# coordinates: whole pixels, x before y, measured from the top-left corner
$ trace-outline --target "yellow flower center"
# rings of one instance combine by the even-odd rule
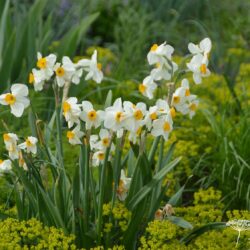
[[[4,163],[3,162],[2,158],[1,160],[0,158],[0,164]]]
[[[65,71],[63,67],[58,67],[56,70],[56,75],[59,77],[63,77],[65,75]]]
[[[173,102],[176,104],[178,104],[180,101],[180,97],[178,96],[174,96],[173,98]]]
[[[75,133],[72,131],[68,131],[67,134],[67,138],[69,139],[73,139],[75,137]]]
[[[102,64],[101,63],[97,63],[97,68],[100,70],[102,70]]]
[[[143,93],[141,94],[145,93],[145,92],[147,88],[145,85],[141,84],[139,86],[139,92]]]
[[[33,84],[35,79],[34,76],[34,74],[33,73],[29,73],[29,81],[28,79],[29,84]]]
[[[206,64],[202,64],[200,67],[200,70],[202,74],[206,74],[207,70]]]
[[[157,119],[157,115],[155,111],[154,113],[150,114],[150,119],[153,120]]]
[[[134,112],[134,116],[136,120],[141,120],[143,118],[143,114],[141,110],[137,110]]]
[[[10,141],[11,139],[9,135],[5,133],[4,135],[3,133],[3,137],[4,141]]]
[[[5,99],[6,103],[10,105],[13,105],[16,101],[16,99],[14,95],[9,93],[7,95],[6,93]]]
[[[190,96],[190,90],[188,89],[186,89],[185,94],[186,98],[188,96]]]
[[[95,110],[91,110],[93,111],[88,112],[88,115],[87,113],[89,120],[93,121],[96,120],[97,114]]]
[[[122,118],[123,115],[122,112],[117,112],[115,116],[115,118],[116,122],[120,122]]]
[[[98,156],[97,156],[99,160],[102,160],[100,161],[104,160],[105,154],[101,152],[102,153],[98,153]]]
[[[174,118],[176,116],[176,112],[174,108],[172,107],[170,110],[171,117]]]
[[[26,141],[26,146],[29,147],[33,146],[33,144],[29,139],[26,139],[25,143]]]
[[[66,113],[70,111],[71,110],[71,106],[68,102],[64,101],[66,102],[63,102],[63,112]]]
[[[197,107],[198,106],[194,103],[193,103],[189,105],[189,109],[192,111],[196,111]]]
[[[150,51],[155,52],[157,50],[158,46],[157,44],[153,44],[150,50]]]
[[[171,128],[169,123],[167,122],[165,122],[163,126],[164,133],[165,132],[169,132]]]
[[[156,68],[160,68],[161,66],[161,64],[160,63],[156,63]]]
[[[47,62],[46,58],[42,57],[44,58],[40,58],[37,62],[37,67],[41,69],[42,69],[46,68],[47,64]]]
[[[102,141],[102,143],[106,148],[109,144],[109,138],[105,137],[107,138],[103,138]]]

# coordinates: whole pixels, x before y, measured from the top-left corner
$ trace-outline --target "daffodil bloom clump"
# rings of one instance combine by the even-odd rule
[[[176,127],[176,116],[185,115],[192,119],[196,112],[199,102],[197,96],[193,94],[192,82],[186,78],[185,73],[193,73],[193,79],[195,83],[200,83],[203,78],[209,75],[208,62],[208,57],[211,47],[211,40],[207,37],[198,45],[189,45],[191,60],[183,70],[173,60],[174,48],[166,43],[160,45],[154,44],[147,56],[148,64],[155,66],[139,87],[140,92],[150,99],[154,99],[154,91],[161,85],[168,89],[167,97],[163,96],[153,101],[148,106],[144,101],[132,102],[119,97],[113,100],[111,91],[107,96],[104,107],[90,102],[87,98],[81,100],[74,96],[70,96],[70,90],[71,84],[80,85],[83,75],[86,81],[91,79],[99,85],[103,80],[102,66],[97,59],[97,50],[93,51],[91,58],[84,58],[74,63],[69,57],[63,56],[61,61],[57,61],[57,56],[53,54],[47,55],[37,54],[36,68],[32,69],[29,78],[30,88],[34,87],[34,91],[46,91],[47,87],[53,89],[55,105],[55,111],[48,123],[41,121],[32,108],[29,114],[32,134],[26,137],[8,131],[3,136],[5,148],[8,153],[9,158],[1,162],[1,168],[12,172],[17,194],[22,198],[17,202],[18,210],[18,216],[22,218],[21,211],[26,215],[35,215],[42,221],[48,224],[63,228],[65,232],[76,232],[77,244],[82,247],[104,246],[106,250],[115,243],[121,244],[128,248],[134,248],[137,243],[137,236],[156,211],[163,187],[167,185],[162,181],[168,172],[178,164],[180,157],[164,165],[160,156],[156,165],[154,161],[157,159],[158,146],[163,153],[165,142],[169,140],[172,132]],[[28,87],[24,84],[13,84],[8,92],[0,95],[0,104],[10,106],[11,113],[20,118],[30,103]],[[67,160],[65,154],[64,139],[71,145],[72,155],[78,152],[79,159],[74,160],[75,166],[73,179],[66,171]],[[164,217],[172,215],[175,211],[169,204],[163,207]],[[161,239],[166,236],[170,241],[174,236],[174,231],[170,234],[154,234]],[[124,149],[124,145],[130,145],[128,152]],[[154,243],[148,245],[154,247],[161,245]],[[150,209],[146,209],[149,200],[151,204]],[[140,215],[137,223],[133,220]],[[149,151],[147,146],[153,141]],[[20,205],[28,203],[27,208]],[[48,171],[48,179],[44,177]],[[167,226],[163,226],[164,231]]]

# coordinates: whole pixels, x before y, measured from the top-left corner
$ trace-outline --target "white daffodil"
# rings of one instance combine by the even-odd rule
[[[131,178],[126,177],[124,170],[122,168],[121,173],[118,189],[117,187],[117,195],[119,199],[119,200],[124,201],[126,199],[128,191],[130,187],[131,182]]]
[[[83,101],[82,103],[82,107],[83,111],[81,112],[80,117],[86,124],[86,128],[87,130],[93,127],[96,128],[100,126],[102,121],[103,121],[104,117],[104,111],[97,111],[94,109],[92,104],[88,101]]]
[[[193,79],[196,84],[200,84],[202,81],[202,77],[207,77],[211,74],[209,69],[208,68],[208,60],[207,56],[203,56],[202,54],[198,54],[194,56],[193,57],[189,63],[187,63],[187,66],[190,71],[193,72]]]
[[[117,132],[117,136],[120,137],[122,136],[124,127],[125,114],[123,109],[122,102],[121,98],[117,98],[113,105],[105,109],[104,126],[105,128],[110,129],[113,131]]]
[[[149,108],[149,110],[146,115],[144,121],[146,126],[148,130],[150,130],[152,126],[152,122],[157,119],[159,114],[158,108],[157,106],[153,106]]]
[[[96,151],[93,155],[92,160],[92,164],[95,168],[96,167],[103,163],[105,158],[105,152],[101,150],[100,151]]]
[[[77,103],[78,101],[76,97],[71,97],[64,101],[62,105],[63,113],[64,116],[66,121],[67,121],[68,125],[69,128],[73,127],[74,124],[79,124],[79,119],[81,111],[80,107]]]
[[[10,171],[12,167],[11,166],[11,161],[9,160],[1,160],[0,158],[0,173],[10,172],[8,171]]]
[[[199,104],[199,100],[195,97],[197,96],[193,95],[191,97],[190,95],[188,107],[188,113],[191,120],[192,118],[195,114],[198,106]]]
[[[158,113],[161,115],[165,114],[163,115],[165,115],[169,113],[170,109],[167,101],[162,99],[158,99],[156,103],[156,107],[158,108]]]
[[[83,71],[84,69],[87,73],[85,80],[93,79],[96,83],[101,83],[101,82],[103,78],[103,72],[101,71],[102,67],[102,65],[101,64],[97,62],[97,51],[95,50],[91,58],[92,59],[84,59],[80,60],[77,64],[77,66],[83,67]]]
[[[200,45],[197,45],[193,43],[189,43],[188,46],[188,50],[189,50],[191,54],[195,55],[196,54],[201,54],[208,55],[210,53],[212,46],[211,40],[209,38],[205,38],[198,44]]]
[[[75,84],[79,84],[81,76],[82,76],[83,70],[83,69],[78,67],[77,64],[74,64],[69,57],[65,56],[64,56],[62,60],[63,65],[62,66],[65,70],[66,71],[65,73],[69,75],[71,75],[70,81]]]
[[[30,103],[30,102],[27,96],[28,96],[28,88],[26,85],[22,84],[13,84],[11,87],[11,93],[8,93],[0,95],[0,104],[5,105],[9,105],[11,109],[11,113],[17,117],[21,117],[24,111],[24,109],[28,107]]]
[[[151,134],[156,137],[162,135],[166,141],[167,140],[168,140],[169,133],[172,131],[173,127],[173,123],[171,115],[167,115],[163,117],[162,117],[159,119],[153,121],[153,127],[151,131]]]
[[[33,84],[34,86],[34,90],[37,91],[41,91],[43,89],[45,82],[44,76],[41,72],[41,71],[36,69],[32,69],[32,73],[29,74],[29,84]]]
[[[171,60],[173,52],[174,52],[174,48],[173,47],[169,45],[164,42],[164,43],[158,46],[157,44],[153,44],[153,45],[150,50],[148,54],[147,55],[148,63],[151,65],[159,63],[162,64],[165,62],[166,58],[169,60]]]
[[[18,159],[19,157],[19,150],[17,146],[17,144],[18,138],[16,134],[12,133],[7,133],[3,135],[3,137],[6,149],[8,151],[10,159],[13,160]]]
[[[124,127],[129,131],[135,132],[139,129],[138,128],[144,125],[144,117],[146,113],[146,104],[141,102],[135,105],[132,103],[128,101],[123,102],[124,112],[126,118],[124,121]]]
[[[63,87],[64,86],[66,82],[70,82],[72,81],[74,83],[72,79],[73,79],[74,72],[76,71],[75,66],[72,62],[69,57],[64,56],[62,59],[62,64],[60,63],[56,63],[54,67],[54,69],[56,76],[56,80],[57,84],[59,87]],[[80,79],[74,78],[75,79],[77,84],[79,83]]]
[[[101,151],[106,151],[106,150],[110,144],[111,137],[111,133],[106,129],[101,129],[99,133],[100,141],[99,140],[96,144],[96,149],[103,150]],[[111,145],[111,152],[114,151],[115,148],[113,142]]]
[[[178,68],[178,66],[175,62],[167,60],[166,60],[162,62],[164,63],[158,63],[156,64],[156,68],[152,69],[150,74],[154,80],[158,81],[161,80],[170,80],[173,75]]]
[[[50,56],[42,57],[42,55],[39,51],[37,54],[37,60],[38,58],[37,65],[37,66],[40,70],[44,80],[50,80],[51,77],[54,73],[53,69],[56,61],[56,55],[52,54],[48,55]]]
[[[157,84],[154,81],[153,77],[151,76],[152,75],[148,76],[144,79],[142,84],[139,85],[139,90],[141,93],[143,95],[149,98],[150,99],[154,98],[153,97],[153,94],[156,88],[157,88]]]
[[[183,79],[181,85],[181,87],[177,88],[174,93],[172,99],[172,105],[175,109],[183,114],[187,114],[188,112],[188,105],[187,103],[188,99],[191,95],[190,96],[189,84],[187,79]]]
[[[80,132],[80,126],[77,126],[72,130],[67,131],[67,137],[69,141],[69,143],[73,145],[82,144],[81,138],[82,138],[84,134],[81,130]]]
[[[29,153],[36,154],[37,152],[37,145],[38,139],[36,137],[30,136],[25,140],[25,142],[18,145],[19,148],[22,149],[26,150],[28,154]]]

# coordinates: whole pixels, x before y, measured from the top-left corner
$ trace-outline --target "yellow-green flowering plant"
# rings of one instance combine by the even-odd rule
[[[12,114],[16,117],[21,117],[25,110],[29,108],[29,121],[31,128],[31,135],[26,137],[7,131],[3,136],[5,147],[8,153],[6,160],[1,160],[0,167],[2,172],[8,172],[12,177],[18,215],[19,219],[37,218],[47,225],[62,228],[65,233],[72,233],[76,235],[77,246],[87,248],[98,246],[111,247],[118,244],[124,245],[128,249],[135,249],[139,233],[143,231],[148,221],[152,220],[168,187],[168,183],[163,184],[163,179],[179,162],[180,158],[170,161],[173,150],[173,145],[169,148],[168,152],[164,152],[164,145],[174,127],[174,119],[176,112],[193,117],[198,105],[197,96],[191,94],[189,81],[183,77],[180,87],[176,86],[184,74],[191,71],[195,83],[200,84],[203,77],[209,76],[208,57],[211,47],[211,40],[207,37],[197,45],[190,43],[188,47],[192,59],[185,65],[180,67],[172,61],[173,47],[165,43],[160,45],[154,44],[147,56],[149,64],[155,66],[139,87],[140,92],[148,98],[153,98],[155,89],[169,81],[167,97],[156,101],[154,106],[148,107],[143,101],[136,104],[118,98],[112,103],[112,92],[108,94],[102,110],[97,110],[92,103],[87,100],[80,101],[75,97],[69,97],[71,84],[79,85],[84,73],[86,81],[92,80],[99,84],[103,81],[102,65],[97,61],[97,51],[95,50],[90,59],[82,59],[74,64],[69,57],[64,56],[61,62],[57,62],[57,56],[53,54],[45,56],[38,52],[36,66],[29,75],[29,82],[36,92],[45,91],[45,86],[54,89],[55,110],[49,122],[42,122],[35,111],[29,98],[29,89],[27,85],[18,83],[12,85],[10,90],[0,96],[0,104],[9,107]],[[79,160],[72,159],[75,164],[74,175],[71,176],[66,172],[63,137],[67,138],[72,150],[78,152]],[[182,220],[169,214],[166,218],[177,224],[191,226]],[[184,186],[168,201],[174,206],[183,191]],[[126,215],[117,215],[117,207],[126,211]],[[128,140],[130,144],[130,150],[123,149]],[[105,204],[109,204],[109,212],[104,210]],[[156,153],[160,152],[157,158]]]

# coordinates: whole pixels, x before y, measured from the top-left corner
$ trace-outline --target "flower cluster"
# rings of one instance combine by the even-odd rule
[[[92,79],[98,83],[102,83],[101,82],[103,78],[103,74],[101,70],[101,64],[97,62],[97,51],[95,50],[91,58],[92,59],[80,59],[77,63],[73,63],[69,57],[64,56],[61,63],[56,62],[57,58],[54,54],[47,55],[49,56],[43,57],[38,51],[37,58],[37,69],[32,69],[32,71],[29,75],[29,83],[34,85],[35,91],[40,91],[43,89],[45,82],[51,80],[54,75],[56,83],[59,87],[63,87],[67,82],[69,83],[71,82],[75,84],[79,84],[81,78],[84,70],[87,74],[84,80],[88,80]]]
[[[152,99],[154,95],[153,95],[158,85],[160,85],[159,81],[166,81],[173,80],[174,75],[178,75],[178,66],[172,59],[172,55],[174,51],[174,48],[166,43],[160,45],[154,44],[151,48],[147,56],[148,64],[157,66],[153,69],[152,69],[149,76],[147,76],[139,86],[139,90],[142,94],[150,99]],[[196,84],[200,84],[203,77],[209,76],[210,74],[208,67],[209,60],[208,59],[211,48],[211,40],[208,38],[206,38],[201,41],[199,45],[196,45],[192,43],[188,43],[188,49],[192,57],[191,61],[186,64],[187,69],[181,69],[179,73],[186,72],[193,72],[193,79]],[[181,83],[181,86],[176,89],[174,93],[169,102],[177,111],[183,114],[188,114],[190,118],[192,118],[197,108],[199,102],[198,101],[196,95],[192,95],[190,92],[188,80],[184,78]],[[175,82],[178,78],[177,76],[172,85],[172,88],[174,88]]]
[[[32,136],[28,136],[23,143],[18,144],[19,139],[17,135],[13,133],[5,133],[3,136],[5,147],[8,152],[9,157],[11,160],[8,160],[10,159],[4,160],[0,160],[0,171],[3,172],[7,172],[11,170],[11,161],[16,160],[20,161],[19,162],[19,166],[23,167],[26,171],[27,170],[27,166],[23,158],[22,150],[29,154],[30,153],[34,155],[37,153],[37,144],[38,140],[37,138]]]

